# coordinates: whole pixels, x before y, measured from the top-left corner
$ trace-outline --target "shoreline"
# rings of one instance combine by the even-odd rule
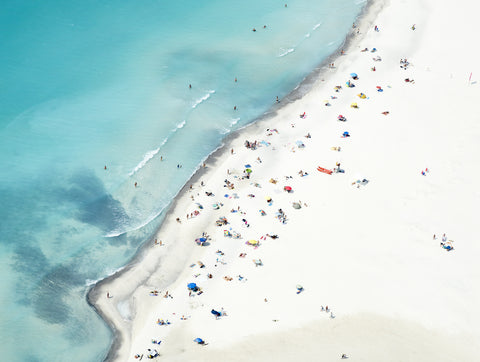
[[[464,133],[475,129],[474,119],[461,118],[465,124],[452,128],[449,120],[457,115],[437,105],[453,102],[464,115],[475,111],[469,102],[479,93],[471,80],[467,89],[461,80],[462,72],[471,71],[479,54],[473,51],[470,62],[452,70],[439,44],[431,44],[439,32],[452,32],[458,28],[444,30],[442,21],[453,11],[446,6],[433,8],[433,2],[408,0],[402,4],[382,1],[368,2],[379,6],[378,12],[364,11],[357,27],[363,31],[358,36],[350,31],[340,49],[346,47],[346,56],[334,55],[321,63],[339,62],[333,70],[320,65],[280,103],[250,124],[228,135],[217,150],[208,156],[206,169],[199,167],[168,206],[160,228],[154,233],[167,244],[158,248],[145,241],[128,266],[89,289],[87,300],[112,328],[115,338],[106,359],[133,360],[133,354],[145,350],[151,338],[162,339],[161,355],[177,361],[192,355],[218,360],[231,348],[239,353],[245,348],[254,355],[264,348],[272,352],[295,331],[306,332],[310,322],[318,323],[319,328],[336,328],[347,318],[360,318],[357,334],[375,322],[381,327],[371,336],[382,341],[383,354],[407,336],[423,328],[443,340],[456,340],[458,344],[452,353],[447,344],[436,346],[445,352],[440,360],[421,336],[412,355],[405,354],[410,361],[418,352],[435,361],[475,355],[479,346],[465,346],[477,334],[471,327],[480,316],[473,308],[480,292],[467,282],[479,272],[471,265],[479,248],[471,243],[476,224],[474,219],[462,217],[459,211],[473,209],[475,202],[473,178],[459,177],[460,166],[476,163],[475,141],[465,140]],[[254,189],[238,179],[234,182],[240,195],[251,193],[273,196],[275,207],[269,209],[261,196],[256,199],[224,200],[226,210],[240,202],[255,230],[241,228],[247,239],[279,229],[279,241],[263,240],[258,250],[224,238],[220,229],[212,227],[215,218],[227,212],[204,209],[199,218],[178,224],[174,218],[193,208],[190,197],[207,204],[218,199],[208,199],[196,191],[211,190],[219,197],[225,193],[221,182],[233,167],[241,167],[261,155],[264,163],[255,164],[253,181],[263,185],[261,189]],[[343,89],[329,107],[323,107],[321,100],[352,71],[361,72],[356,89]],[[287,210],[289,219],[286,226],[270,220],[274,209],[300,199],[309,201],[300,211]],[[277,127],[281,133],[268,138],[273,144],[253,152],[244,148],[242,138],[260,140],[266,127]],[[295,174],[301,168],[311,174],[306,178],[288,176],[281,184],[292,185],[295,191],[293,198],[268,182],[269,178]],[[454,235],[456,251],[446,254],[431,237],[432,231],[439,235],[446,230]],[[372,346],[356,347],[351,335],[344,342],[360,360],[380,360],[379,355],[371,355]],[[340,161],[347,171],[344,175],[322,176],[310,168],[316,165],[328,167]],[[204,272],[230,275],[241,274],[248,277],[248,283],[205,279]],[[185,297],[185,284],[196,277],[206,292],[203,296]],[[382,340],[382,329],[402,323],[406,328],[398,332],[400,340]],[[197,248],[191,241],[203,231],[212,236],[213,247]],[[360,45],[364,40],[366,45],[378,47],[382,62],[372,64],[370,52],[361,54]],[[233,256],[242,251],[264,260],[261,269]],[[215,321],[208,317],[210,307],[220,308],[219,302],[228,309],[228,317]],[[335,307],[335,316],[329,321],[317,313],[319,304],[327,303]],[[248,338],[275,334],[280,341],[248,345]],[[148,296],[149,289],[170,290],[176,301]],[[316,349],[315,337],[296,345],[305,350],[306,357]],[[190,340],[195,336],[205,337],[211,346],[201,351]],[[176,320],[171,327],[156,327],[153,320],[168,316]],[[223,251],[226,266],[218,265],[218,255],[209,255],[214,247]],[[299,282],[306,287],[299,297],[287,290]],[[408,69],[398,68],[398,60],[407,57],[414,62]],[[368,178],[366,185],[351,187],[352,178]],[[352,133],[352,139],[338,140],[338,134],[346,129]],[[332,122],[338,113],[347,115],[347,123]],[[104,292],[114,290],[113,302],[104,301]],[[296,147],[294,141],[302,138],[307,146],[304,150]],[[371,97],[360,101],[355,95],[363,90]],[[200,270],[192,263],[200,259],[208,268]],[[258,216],[258,207],[266,207],[268,217]],[[177,320],[181,313],[190,313],[188,322]],[[340,145],[343,151],[332,153],[327,147]],[[373,23],[379,20],[380,34],[373,33]],[[307,131],[315,136],[313,142],[302,137]],[[307,120],[298,121],[298,114],[307,111]],[[361,108],[353,111],[349,104],[355,100]],[[384,86],[385,93],[374,92],[377,85]],[[410,29],[411,23],[421,24],[421,30]],[[461,193],[457,196],[459,179],[463,182]],[[417,81],[412,84],[403,82],[404,77]],[[207,189],[198,185],[203,176]],[[369,72],[371,65],[379,66],[376,72]],[[427,174],[417,172],[427,165]],[[456,148],[441,147],[447,142]],[[321,229],[320,235],[308,231]],[[237,151],[229,156],[229,147]],[[196,185],[192,193],[188,184]],[[234,347],[238,341],[243,347]]]
[[[218,148],[208,155],[204,161],[207,166],[205,168],[200,164],[162,213],[165,218],[154,233],[155,236],[162,228],[167,216],[185,196],[189,184],[193,184],[199,181],[201,177],[208,173],[209,169],[214,167],[216,162],[228,153],[229,145],[241,137],[253,127],[259,128],[261,123],[265,123],[270,119],[274,118],[278,111],[299,100],[307,94],[331,69],[327,67],[327,64],[333,63],[343,56],[340,52],[343,48],[347,51],[354,46],[358,37],[351,28],[341,45],[317,66],[289,93],[277,104],[273,104],[271,108],[248,124],[226,135]],[[86,301],[102,319],[111,331],[113,335],[113,339],[104,361],[112,361],[117,358],[118,350],[124,339],[123,331],[118,328],[114,321],[105,314],[96,302],[101,296],[101,289],[128,272],[144,259],[145,254],[149,252],[153,238],[144,242],[129,262],[119,270],[92,285],[86,294]],[[367,26],[364,22],[372,23],[385,4],[385,0],[367,0],[360,13],[356,18],[355,23],[361,23],[362,28]]]

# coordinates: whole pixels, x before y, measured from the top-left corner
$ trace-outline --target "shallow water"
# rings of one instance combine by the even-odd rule
[[[106,355],[112,334],[84,300],[88,285],[123,266],[158,227],[164,209],[205,157],[220,145],[224,136],[258,118],[275,103],[275,96],[284,97],[323,59],[340,46],[364,2],[351,0],[296,1],[285,6],[277,1],[161,1],[53,1],[3,1],[0,5],[0,167],[0,291],[0,338],[2,359],[16,361],[47,361],[68,359],[72,361],[98,361]]]

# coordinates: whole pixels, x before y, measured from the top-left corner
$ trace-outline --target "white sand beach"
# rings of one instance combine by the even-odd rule
[[[150,244],[127,269],[98,286],[90,300],[119,335],[108,359],[134,362],[158,351],[159,359],[173,361],[333,361],[345,354],[350,361],[472,361],[480,359],[480,269],[477,261],[480,254],[477,232],[480,198],[477,185],[480,165],[480,111],[476,108],[480,99],[480,51],[475,45],[477,31],[476,18],[480,3],[464,0],[453,2],[426,0],[374,1],[356,26],[344,54],[333,60],[334,67],[326,68],[307,95],[282,107],[272,116],[243,129],[206,163],[205,167],[179,195],[155,238],[163,245]],[[318,171],[317,166],[344,171],[328,174]],[[194,241],[208,233],[206,245],[200,246]],[[255,150],[244,147],[245,140],[258,143]],[[216,226],[216,220],[224,216],[229,224]],[[201,289],[189,292],[187,284],[194,283]],[[284,222],[277,217],[280,208],[286,216]],[[193,342],[196,337],[206,341],[205,346]],[[216,318],[211,309],[226,314]],[[258,245],[246,245],[249,240],[259,241]],[[346,87],[347,80],[355,84],[353,88]],[[158,325],[158,319],[170,324]],[[246,169],[252,170],[248,180]]]

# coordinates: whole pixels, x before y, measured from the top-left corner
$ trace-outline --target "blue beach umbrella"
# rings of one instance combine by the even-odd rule
[[[198,239],[201,241],[199,242],[203,242],[207,241],[207,239],[203,237]]]
[[[246,168],[251,168],[251,165],[250,164],[246,164],[245,167]]]
[[[350,76],[353,78],[355,78],[359,76],[355,73],[350,73]]]
[[[187,286],[188,289],[192,290],[196,288],[197,287],[196,283],[189,283]]]
[[[201,343],[204,341],[200,338],[196,338],[195,340],[194,338],[194,342]]]

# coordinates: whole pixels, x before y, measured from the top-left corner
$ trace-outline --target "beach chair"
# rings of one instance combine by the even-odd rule
[[[253,261],[256,267],[261,266],[263,266],[263,264],[261,260],[262,259],[253,259]]]

